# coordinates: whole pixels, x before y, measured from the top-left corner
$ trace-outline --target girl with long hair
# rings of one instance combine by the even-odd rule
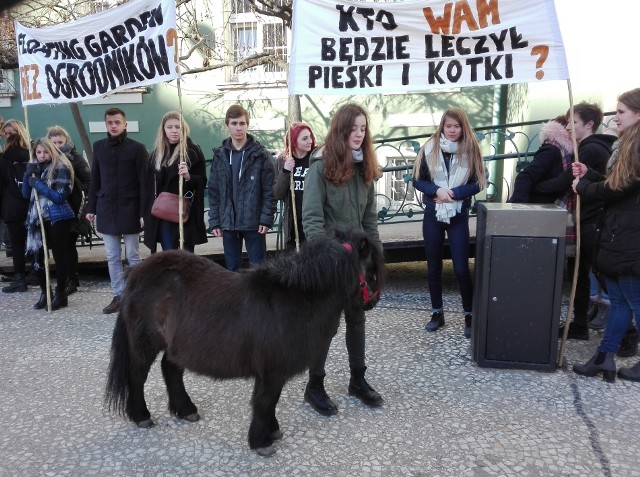
[[[22,185],[22,196],[30,199],[28,215],[26,220],[27,232],[26,254],[32,258],[37,274],[41,290],[41,297],[34,306],[35,310],[46,308],[46,280],[44,264],[43,240],[38,213],[38,204],[42,215],[47,243],[51,245],[56,265],[56,285],[55,292],[51,305],[53,311],[68,305],[66,290],[68,271],[68,244],[70,228],[75,215],[68,201],[71,194],[74,178],[73,167],[65,155],[47,138],[40,138],[34,142],[31,159],[27,165]],[[37,191],[37,205],[34,190]]]
[[[470,338],[472,317],[472,283],[469,265],[469,210],[472,197],[485,187],[485,175],[483,161],[475,134],[464,111],[457,107],[446,110],[435,133],[422,147],[415,161],[413,176],[413,186],[423,193],[424,212],[423,221],[423,232],[427,261],[427,276],[432,308],[432,318],[425,326],[426,331],[434,332],[445,324],[442,294],[442,267],[445,233],[447,234],[455,274],[459,284],[465,320],[464,335]]]
[[[285,139],[285,149],[277,159],[276,164],[277,173],[274,188],[274,200],[283,200],[284,204],[282,227],[283,230],[285,249],[296,249],[296,228],[294,224],[294,208],[297,222],[298,243],[302,243],[305,239],[302,223],[302,208],[305,178],[309,168],[310,157],[315,147],[315,137],[309,125],[303,122],[292,122]],[[293,178],[295,202],[292,203],[290,187],[292,174]]]
[[[363,230],[380,244],[378,229],[374,181],[380,177],[381,173],[373,148],[367,113],[359,104],[349,103],[340,107],[333,116],[324,145],[312,156],[305,182],[305,189],[302,207],[302,219],[305,236],[309,239],[321,235],[333,236],[337,228]],[[346,340],[351,376],[348,391],[368,406],[377,407],[382,405],[384,399],[365,381],[365,312],[361,309],[345,309]],[[328,349],[309,369],[309,378],[304,397],[318,413],[329,416],[337,413],[337,407],[324,390],[325,365]]]
[[[614,121],[619,131],[619,139],[613,144],[611,156],[606,167],[606,178],[581,163],[573,163],[574,189],[580,196],[590,200],[600,200],[604,205],[598,226],[599,236],[595,256],[595,268],[604,278],[611,305],[605,332],[597,352],[587,363],[574,365],[573,369],[576,373],[586,376],[595,376],[602,371],[605,381],[614,382],[616,374],[615,353],[635,317],[637,327],[640,314],[640,87],[619,95]],[[640,361],[630,368],[622,368],[617,372],[620,378],[640,382]]]
[[[68,278],[66,286],[66,292],[67,296],[76,292],[79,286],[79,279],[77,271],[78,263],[78,255],[76,244],[79,237],[88,222],[85,217],[85,211],[82,206],[84,197],[84,204],[89,193],[91,173],[89,164],[80,153],[76,150],[75,145],[66,129],[58,125],[54,125],[47,129],[47,136],[66,156],[69,160],[72,166],[75,178],[74,187],[69,201],[76,216],[71,227],[68,239]]]
[[[199,146],[193,142],[189,136],[189,126],[178,111],[170,111],[164,115],[157,133],[153,149],[149,157],[148,177],[149,191],[144,222],[144,244],[154,253],[159,242],[163,250],[179,249],[179,224],[160,219],[151,215],[151,207],[156,196],[162,192],[179,193],[179,176],[184,178],[183,194],[191,198],[191,205],[187,221],[183,223],[184,239],[184,249],[193,252],[196,245],[207,242],[204,220],[204,190],[207,181],[204,156]],[[180,154],[183,147],[187,150],[182,163]]]
[[[22,197],[21,184],[26,165],[29,160],[29,138],[28,133],[23,123],[14,119],[9,119],[2,125],[1,132],[6,138],[5,145],[0,154],[0,194],[2,195],[0,216],[6,225],[12,247],[12,257],[14,273],[13,282],[1,289],[4,293],[24,292],[28,290],[25,275],[25,257],[26,231],[24,224],[27,216],[29,201]]]

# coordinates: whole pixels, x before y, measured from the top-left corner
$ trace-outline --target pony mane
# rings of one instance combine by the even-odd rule
[[[289,288],[294,288],[302,292],[310,292],[319,293],[327,289],[335,289],[337,284],[346,290],[351,290],[358,279],[358,273],[355,255],[340,244],[338,241],[324,237],[306,240],[301,246],[299,254],[294,251],[280,254],[267,260],[254,269],[253,273],[260,280],[265,280]]]

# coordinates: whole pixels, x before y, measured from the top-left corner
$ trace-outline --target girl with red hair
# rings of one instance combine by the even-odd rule
[[[303,122],[292,122],[285,140],[285,148],[282,154],[277,158],[277,174],[274,189],[275,200],[284,200],[284,205],[282,225],[285,249],[296,249],[296,230],[294,224],[294,216],[297,220],[297,231],[298,243],[302,243],[305,238],[302,226],[302,201],[304,190],[304,182],[309,166],[309,160],[312,152],[315,148],[315,138],[310,126]],[[292,199],[290,188],[292,176],[293,176],[295,202],[292,208]]]

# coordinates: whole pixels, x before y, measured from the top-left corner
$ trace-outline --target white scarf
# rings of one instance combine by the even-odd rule
[[[425,153],[425,160],[429,166],[432,179],[434,183],[440,187],[450,189],[467,183],[469,176],[469,169],[468,160],[461,161],[457,153],[458,143],[447,140],[442,133],[439,142],[439,156],[436,171],[431,170],[431,163],[429,156],[433,150],[433,141],[428,141]],[[462,204],[462,200],[454,200],[453,202],[447,203],[436,203],[435,208],[437,220],[444,223],[450,223],[450,219],[461,212]],[[444,160],[443,151],[452,154],[448,173]]]

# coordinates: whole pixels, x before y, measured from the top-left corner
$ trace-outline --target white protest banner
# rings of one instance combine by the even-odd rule
[[[38,29],[26,28],[16,22],[16,30],[22,103],[26,105],[69,102],[85,100],[132,87],[149,85],[174,79],[179,75],[177,65],[178,49],[175,0],[137,0],[100,13],[84,17],[74,22]]]
[[[346,0],[294,0],[292,31],[293,35],[289,74],[289,94],[337,94],[346,95],[424,91],[429,89],[565,79],[569,78],[565,54],[553,0],[413,0],[389,2],[366,2]]]

